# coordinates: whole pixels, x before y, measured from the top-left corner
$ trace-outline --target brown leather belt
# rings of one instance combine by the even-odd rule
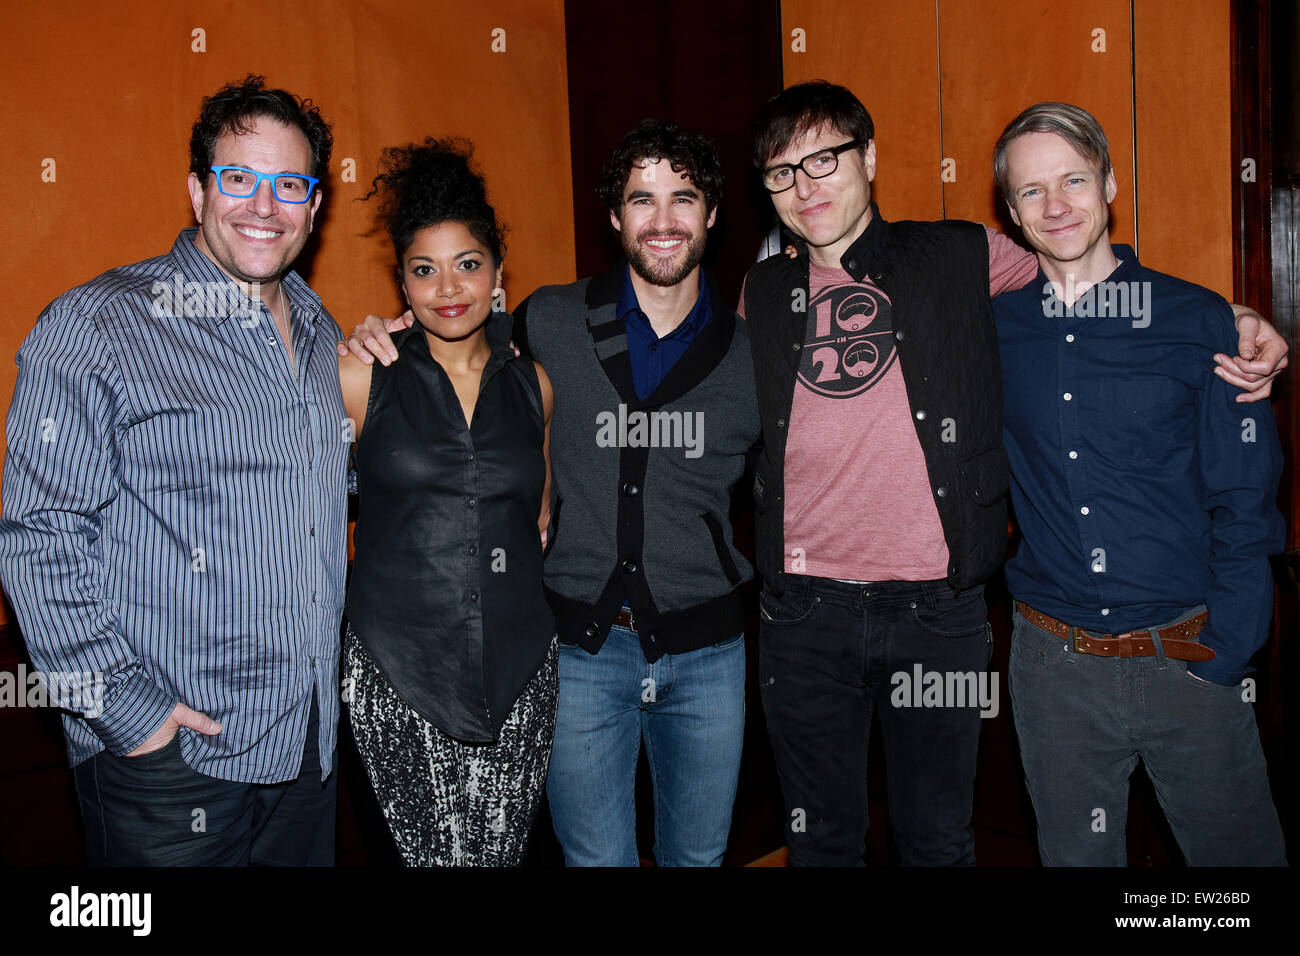
[[[1151,631],[1132,631],[1116,635],[1095,635],[1051,617],[1021,602],[1017,602],[1017,607],[1022,616],[1038,627],[1070,643],[1076,652],[1110,658],[1156,657],[1155,642],[1149,635]],[[1209,612],[1203,612],[1197,616],[1165,628],[1157,629],[1166,657],[1195,662],[1211,660],[1216,656],[1213,650],[1193,639],[1201,633]]]
[[[621,608],[611,624],[615,626],[625,627],[635,633],[637,632],[637,628],[633,612],[626,608]]]

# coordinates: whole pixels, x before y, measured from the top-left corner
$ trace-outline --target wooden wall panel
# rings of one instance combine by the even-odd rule
[[[1187,278],[1233,299],[1232,195],[1241,159],[1231,153],[1231,0],[1179,0],[1175,15],[1166,4],[1136,3],[1134,24],[1141,256],[1144,265]],[[1254,301],[1257,309],[1268,303]]]
[[[785,85],[818,78],[846,86],[853,91],[869,110],[876,127],[878,170],[872,193],[886,219],[935,219],[943,217],[939,146],[940,134],[935,3],[930,0],[864,0],[850,4],[828,0],[783,0],[781,17]],[[794,52],[792,32],[802,30],[806,52]]]
[[[851,87],[867,105],[881,132],[881,164],[876,191],[887,218],[968,218],[995,224],[1018,235],[993,184],[990,159],[999,132],[1022,108],[1044,99],[1069,101],[1093,111],[1106,129],[1120,189],[1111,211],[1113,241],[1135,243],[1145,264],[1188,278],[1232,298],[1231,197],[1241,158],[1231,154],[1230,0],[1187,0],[1178,4],[1116,0],[1050,0],[1032,7],[1019,0],[873,0],[852,4],[821,0],[782,0],[785,83],[820,76]],[[940,183],[942,158],[955,160],[955,181]],[[805,29],[806,53],[792,52],[792,29]],[[1097,30],[1104,30],[1105,51],[1099,50]]]
[[[1022,0],[939,0],[940,69],[942,93],[944,157],[956,160],[956,181],[943,184],[946,217],[978,220],[1014,231],[992,177],[992,152],[1002,129],[1024,108],[1039,101],[1056,100],[1083,106],[1096,116],[1106,131],[1120,189],[1111,209],[1112,241],[1134,242],[1132,135],[1132,85],[1129,4],[1126,0],[1059,0],[1028,9]],[[1094,52],[1094,30],[1104,30],[1105,52]]]

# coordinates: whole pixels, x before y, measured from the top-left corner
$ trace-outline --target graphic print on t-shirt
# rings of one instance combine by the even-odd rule
[[[880,289],[857,283],[830,284],[813,295],[798,379],[813,392],[832,398],[848,398],[871,388],[889,370],[897,355],[891,322],[890,302]]]
[[[893,329],[892,306],[886,292],[868,281],[854,282],[846,270],[818,267],[814,262],[809,271],[809,308],[801,357],[804,361],[792,401],[785,458],[785,572],[857,581],[934,580],[946,576],[948,552],[909,401]]]

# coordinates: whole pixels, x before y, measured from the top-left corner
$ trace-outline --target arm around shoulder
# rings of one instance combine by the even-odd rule
[[[347,416],[352,423],[352,434],[354,442],[360,435],[367,410],[374,369],[373,364],[367,364],[356,356],[350,353],[339,357],[338,362],[340,387]]]

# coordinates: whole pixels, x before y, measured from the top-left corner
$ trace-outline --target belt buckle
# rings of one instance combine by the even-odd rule
[[[1082,629],[1076,626],[1069,626],[1069,633],[1073,650],[1077,653],[1087,653],[1082,644],[1082,639],[1085,633]]]
[[[629,629],[634,633],[638,633],[634,613],[629,606],[628,613]]]

